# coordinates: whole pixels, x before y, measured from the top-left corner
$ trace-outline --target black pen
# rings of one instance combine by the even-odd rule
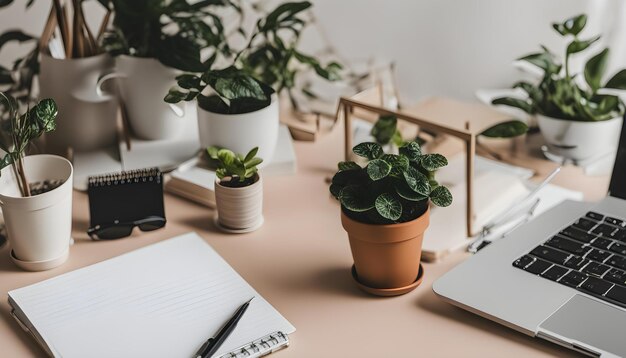
[[[250,303],[254,297],[252,297],[249,301],[245,302],[234,314],[230,319],[220,330],[217,335],[209,339],[205,342],[194,356],[196,358],[208,358],[212,356],[219,348],[222,344],[234,330],[238,323],[241,318],[246,311]]]

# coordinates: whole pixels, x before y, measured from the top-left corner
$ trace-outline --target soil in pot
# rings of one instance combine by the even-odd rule
[[[62,180],[43,180],[45,181],[40,181],[32,183],[29,183],[29,185],[31,196],[39,195],[53,190],[60,186],[65,182]]]

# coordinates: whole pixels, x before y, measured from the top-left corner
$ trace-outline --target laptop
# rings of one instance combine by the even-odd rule
[[[566,201],[510,233],[506,239],[494,242],[434,282],[433,290],[443,300],[531,336],[542,338],[588,355],[607,357],[626,357],[626,215],[626,125],[622,127],[620,142],[607,197],[598,203]]]

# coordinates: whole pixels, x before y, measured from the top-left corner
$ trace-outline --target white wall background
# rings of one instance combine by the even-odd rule
[[[613,70],[626,67],[626,1],[622,0],[313,0],[316,17],[332,43],[338,48],[343,56],[351,60],[364,60],[372,57],[396,61],[399,85],[403,99],[414,100],[427,95],[440,94],[471,99],[476,88],[501,88],[510,86],[518,76],[511,64],[513,59],[537,49],[540,42],[561,53],[563,47],[558,34],[551,29],[550,23],[585,11],[589,16],[589,23],[583,37],[604,33],[603,42],[593,47],[598,50],[608,43],[612,48],[611,66]],[[23,4],[27,0],[17,0],[10,8],[0,11],[0,32],[17,26],[37,35],[41,30],[50,6],[50,1],[38,0],[33,8],[25,13]],[[0,55],[0,63],[6,64],[23,50],[15,46],[4,49]],[[311,52],[320,44],[316,31],[309,31],[303,43]],[[98,5],[92,2],[90,18],[99,18]],[[578,65],[585,59],[578,59]]]

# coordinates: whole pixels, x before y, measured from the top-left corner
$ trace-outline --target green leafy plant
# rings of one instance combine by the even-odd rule
[[[224,55],[223,51],[215,53],[203,63],[206,70],[181,75],[177,77],[178,86],[170,90],[164,100],[169,103],[175,103],[197,99],[200,107],[205,110],[217,113],[237,114],[252,112],[265,107],[271,103],[271,93],[287,91],[293,107],[297,109],[298,105],[292,92],[296,84],[296,76],[306,69],[313,69],[316,74],[329,81],[334,81],[340,78],[339,72],[342,67],[334,61],[324,66],[315,58],[300,52],[297,48],[301,33],[307,23],[301,14],[312,6],[310,2],[285,2],[257,21],[255,29],[246,47],[233,56],[230,66],[217,70],[212,68],[219,54]],[[212,89],[208,94],[206,88]]]
[[[207,150],[208,157],[217,163],[216,175],[221,181],[221,185],[232,187],[242,187],[250,185],[256,182],[258,170],[257,166],[263,162],[262,158],[256,157],[258,147],[253,148],[245,156],[241,154],[236,154],[230,150],[216,147],[209,147]]]
[[[354,162],[339,162],[338,167],[338,172],[334,175],[330,189],[331,194],[339,200],[346,215],[360,222],[376,224],[385,224],[407,222],[417,218],[423,214],[427,208],[429,200],[434,204],[442,207],[449,206],[452,202],[452,196],[449,190],[444,186],[439,185],[435,179],[435,171],[448,164],[447,159],[441,154],[422,154],[419,144],[415,142],[406,142],[399,150],[399,155],[385,154],[379,143],[365,142],[354,147],[353,152],[357,155],[365,158],[369,161],[364,168]]]
[[[23,158],[30,143],[45,133],[53,131],[56,127],[55,120],[58,112],[56,104],[53,99],[44,99],[21,115],[19,112],[19,106],[17,100],[13,97],[0,91],[0,148],[6,153],[0,162],[0,169],[4,168],[11,164],[18,180],[18,183],[22,196],[27,197],[31,195],[30,190],[30,186],[24,168]]]
[[[228,0],[202,0],[198,1],[176,0],[103,0],[114,13],[113,28],[106,32],[102,43],[108,52],[114,55],[124,54],[138,57],[155,58],[165,65],[185,71],[198,72],[205,71],[210,66],[201,60],[200,50],[210,48],[231,55],[231,50],[226,39],[226,33],[221,18],[214,13],[219,9],[232,8],[241,13],[241,9],[235,2]]]
[[[578,80],[580,74],[571,72],[570,63],[570,56],[584,52],[594,43],[599,40],[600,36],[583,39],[579,37],[587,22],[587,16],[583,14],[568,19],[561,23],[552,24],[553,29],[562,36],[572,38],[565,50],[564,65],[559,61],[556,55],[544,46],[540,52],[530,54],[518,59],[527,62],[541,69],[544,73],[539,83],[533,83],[522,81],[514,84],[513,88],[520,88],[528,95],[527,99],[504,97],[494,99],[492,103],[516,107],[530,114],[540,114],[554,118],[577,121],[600,121],[622,116],[624,112],[624,104],[618,96],[598,93],[602,88],[626,90],[626,69],[621,70],[607,81],[603,83],[609,56],[609,48],[604,49],[589,59],[585,64],[583,74],[585,85],[581,86]]]
[[[13,42],[21,44],[31,42],[35,42],[34,46],[25,56],[15,59],[11,67],[9,68],[0,65],[0,90],[12,96],[22,103],[29,103],[32,99],[32,94],[34,79],[39,71],[39,48],[37,44],[38,39],[33,36],[16,29],[11,29],[0,35],[0,51],[6,45]]]

